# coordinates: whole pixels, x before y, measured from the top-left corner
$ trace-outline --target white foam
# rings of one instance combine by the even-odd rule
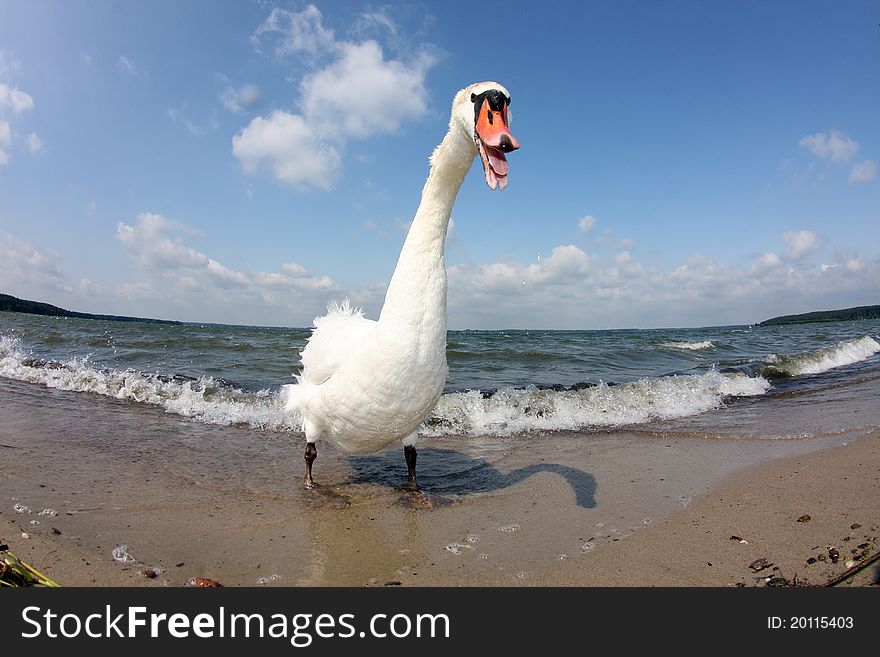
[[[235,388],[219,384],[211,377],[202,377],[196,380],[178,381],[128,370],[100,369],[93,366],[87,357],[75,357],[66,362],[37,365],[27,356],[18,339],[0,335],[0,376],[43,385],[61,390],[94,393],[118,399],[158,406],[169,412],[211,424],[226,425],[242,425],[263,429],[288,430],[299,429],[299,418],[283,411],[283,403],[277,391],[262,390],[256,393],[247,393]]]
[[[510,435],[532,431],[621,426],[699,414],[721,405],[726,397],[764,394],[770,386],[765,379],[736,374],[722,374],[713,370],[704,374],[649,378],[618,386],[599,385],[593,388],[569,391],[503,388],[487,399],[478,391],[443,394],[424,432],[428,435],[460,434],[471,435]],[[75,357],[64,363],[34,363],[16,338],[0,335],[0,375],[63,390],[94,393],[114,398],[161,407],[167,412],[216,425],[242,425],[255,428],[297,432],[301,429],[298,416],[284,411],[284,403],[278,391],[262,390],[253,394],[220,384],[210,377],[184,381],[172,380],[155,375],[95,367],[87,358]]]
[[[425,430],[426,435],[462,434],[467,435],[510,435],[532,431],[572,430],[640,424],[659,419],[669,419],[699,414],[720,406],[725,398],[761,395],[767,392],[771,384],[763,377],[750,377],[740,374],[723,374],[713,370],[703,374],[648,378],[624,385],[612,386],[601,384],[592,388],[568,391],[541,390],[531,387],[523,389],[503,388],[487,399],[478,390],[446,394],[439,401]]]
[[[713,342],[706,340],[707,341],[691,342],[673,342],[663,343],[661,346],[668,348],[695,351],[714,349],[715,347]]]
[[[771,368],[792,376],[823,373],[832,369],[860,362],[872,357],[880,351],[880,342],[868,336],[863,337],[841,341],[835,345],[792,357],[781,357],[773,355],[764,360]]]

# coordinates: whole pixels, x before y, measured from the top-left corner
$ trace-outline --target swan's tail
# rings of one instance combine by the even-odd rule
[[[284,412],[299,415],[302,421],[302,429],[305,431],[312,399],[314,398],[318,391],[318,386],[304,381],[297,375],[297,384],[289,384],[281,386],[281,396],[284,403]]]

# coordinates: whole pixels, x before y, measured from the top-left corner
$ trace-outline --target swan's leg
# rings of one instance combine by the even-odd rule
[[[306,473],[304,483],[304,487],[307,489],[315,489],[317,486],[312,477],[312,465],[317,456],[317,451],[315,443],[308,441],[305,450],[304,459],[306,463]]]
[[[417,453],[415,445],[418,433],[414,432],[408,436],[403,440],[404,446],[404,454],[408,469],[408,488],[417,491],[420,489],[416,478],[416,467]]]

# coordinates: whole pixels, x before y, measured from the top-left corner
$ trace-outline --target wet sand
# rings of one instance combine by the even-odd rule
[[[713,438],[685,432],[560,434],[514,438],[450,438],[427,440],[419,444],[419,472],[426,499],[395,489],[407,476],[401,449],[351,458],[321,444],[314,472],[325,494],[302,491],[302,442],[276,433],[204,425],[142,406],[0,379],[0,537],[16,554],[65,586],[181,586],[194,577],[210,577],[228,586],[537,585],[568,586],[764,586],[769,575],[816,585],[845,570],[853,551],[874,553],[880,526],[880,431],[864,428],[805,439]],[[876,563],[845,585],[877,583],[880,573]],[[826,554],[834,546],[841,556],[838,563],[805,561]],[[134,561],[113,561],[111,552],[123,544]],[[748,565],[762,557],[774,565],[756,573]],[[17,514],[16,503],[29,509]]]

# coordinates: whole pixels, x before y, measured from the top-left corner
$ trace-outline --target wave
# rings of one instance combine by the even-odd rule
[[[535,431],[572,430],[624,426],[699,414],[720,406],[726,398],[762,395],[769,390],[770,384],[766,379],[738,374],[724,374],[713,370],[702,374],[647,378],[631,383],[613,386],[602,383],[595,387],[561,391],[528,387],[523,389],[503,388],[488,396],[477,390],[444,394],[425,426],[425,435],[511,435]]]
[[[694,351],[706,350],[715,348],[715,344],[708,340],[695,342],[672,342],[662,343],[660,346],[667,348]]]
[[[283,403],[277,391],[261,390],[255,393],[245,392],[220,379],[206,376],[196,378],[95,367],[87,357],[75,357],[64,362],[33,358],[26,353],[17,338],[0,335],[0,376],[42,385],[61,390],[93,393],[117,399],[161,407],[168,412],[211,424],[226,425],[242,425],[257,429],[294,430],[300,427],[299,418],[283,413]]]
[[[753,367],[721,367],[702,372],[642,379],[619,385],[601,383],[597,385],[506,387],[489,391],[472,390],[444,393],[424,427],[425,435],[513,435],[539,431],[599,429],[633,425],[700,414],[722,405],[729,398],[765,395],[771,388],[770,379],[819,373],[865,360],[880,353],[880,342],[870,336],[841,341],[833,346],[787,357],[771,356]],[[241,426],[287,432],[300,432],[301,418],[286,412],[278,389],[265,389],[254,392],[244,391],[225,379],[206,376],[197,378],[101,367],[86,357],[76,356],[65,361],[43,360],[30,354],[16,336],[0,336],[0,376],[69,391],[86,392],[161,408],[170,413],[211,424]]]
[[[502,388],[488,393],[475,390],[448,393],[442,396],[424,428],[425,435],[510,435],[535,431],[615,427],[698,414],[721,405],[726,398],[765,394],[771,385],[764,378],[712,370],[702,374],[649,378],[622,385],[576,385],[569,388],[551,387]],[[97,367],[86,357],[75,357],[65,362],[38,359],[28,355],[16,337],[0,336],[0,376],[67,391],[86,392],[159,407],[170,413],[215,425],[241,425],[254,428],[291,432],[300,431],[301,421],[298,416],[284,412],[284,404],[278,390],[265,389],[255,393],[246,392],[223,380],[210,377],[193,378]]]
[[[880,343],[869,335],[858,338],[844,340],[831,347],[827,347],[794,356],[782,356],[772,355],[766,358],[764,369],[768,376],[775,377],[797,376],[812,374],[819,374],[840,367],[857,363],[868,359],[880,352]]]

